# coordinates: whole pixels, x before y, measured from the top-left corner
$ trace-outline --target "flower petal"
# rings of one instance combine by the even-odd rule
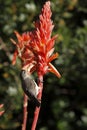
[[[49,67],[50,67],[49,71],[53,73],[59,78],[61,78],[61,76],[57,69],[50,63],[49,62]]]
[[[49,56],[48,63],[57,58],[58,57],[58,53],[53,54],[50,58]]]
[[[56,35],[50,39],[47,43],[46,45],[47,47],[47,51],[49,51],[52,47],[53,49],[55,39],[57,38],[57,35]]]
[[[15,65],[17,56],[18,54],[18,53],[17,49],[14,53],[12,61],[12,65]]]
[[[48,50],[46,57],[49,58],[52,54],[54,52],[54,48],[52,48],[49,52]]]
[[[10,37],[11,42],[15,45],[16,45],[16,42],[11,38]]]
[[[13,32],[15,33],[19,43],[23,40],[21,35],[16,31]]]

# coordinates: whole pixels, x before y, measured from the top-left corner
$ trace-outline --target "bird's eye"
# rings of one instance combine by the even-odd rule
[[[26,73],[24,69],[22,72],[22,75],[25,75]]]
[[[26,71],[23,71],[23,74],[26,74]]]

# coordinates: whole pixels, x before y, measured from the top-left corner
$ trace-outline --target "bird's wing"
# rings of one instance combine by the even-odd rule
[[[35,85],[35,84],[32,79],[28,78],[29,79],[26,78],[23,82],[23,78],[22,81],[22,87],[25,93],[34,104],[38,107],[41,105],[39,104],[41,104],[35,96],[35,94],[34,94],[32,89],[34,89]]]
[[[41,103],[39,100],[38,102],[38,100],[33,94],[28,92],[27,90],[26,92],[27,97],[28,96],[31,101],[32,102],[38,107],[40,107]]]

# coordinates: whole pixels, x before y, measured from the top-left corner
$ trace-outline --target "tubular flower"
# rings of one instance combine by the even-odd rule
[[[34,59],[35,58],[33,53],[32,52],[29,48],[28,45],[29,47],[28,43],[29,45],[30,39],[29,34],[27,33],[23,33],[21,36],[16,30],[15,33],[18,40],[17,44],[13,39],[11,39],[12,43],[16,46],[16,49],[13,56],[12,64],[14,65],[16,62],[16,58],[19,57],[21,59],[22,63],[22,68],[27,68],[28,67],[33,68],[31,67],[35,68],[35,65],[36,63]]]
[[[13,58],[13,62],[11,63],[15,64],[17,55],[22,61],[22,68],[26,68],[25,67],[29,68],[32,72],[36,70],[38,74],[39,75],[43,75],[50,71],[51,72],[55,74],[59,79],[61,76],[54,66],[51,63],[54,59],[58,57],[58,53],[53,54],[54,50],[54,46],[55,40],[57,36],[51,37],[51,34],[54,26],[52,21],[51,18],[52,13],[50,7],[50,1],[49,1],[47,2],[46,2],[42,9],[41,13],[39,17],[39,20],[34,23],[35,27],[35,30],[32,31],[27,33],[23,33],[21,36],[18,32],[15,32],[16,35],[18,40],[18,43],[16,43],[12,38],[11,40],[16,46],[16,50],[15,50]]]

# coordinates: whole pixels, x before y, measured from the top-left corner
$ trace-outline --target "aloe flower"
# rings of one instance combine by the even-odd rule
[[[39,17],[39,20],[34,23],[36,29],[31,32],[24,33],[21,35],[17,32],[15,30],[15,33],[17,37],[18,41],[17,44],[12,38],[11,40],[16,46],[16,51],[14,53],[13,62],[11,63],[15,64],[17,55],[22,61],[22,68],[30,68],[30,70],[31,72],[36,70],[38,74],[42,74],[43,75],[50,71],[50,72],[54,73],[59,79],[61,77],[59,73],[56,69],[51,63],[51,61],[58,57],[58,53],[53,54],[54,50],[54,46],[55,40],[57,36],[51,37],[51,34],[54,26],[52,21],[51,18],[52,12],[51,14],[50,6],[50,2],[46,2],[46,3],[42,9],[41,14]]]
[[[28,65],[32,63],[34,59],[34,55],[30,49],[29,51],[29,47],[28,49],[27,44],[28,44],[30,40],[29,33],[24,33],[21,35],[16,31],[15,30],[16,37],[17,35],[18,42],[17,43],[12,39],[11,38],[12,43],[16,46],[16,49],[13,56],[12,64],[14,65],[16,62],[16,58],[19,57],[21,59],[22,63],[22,67],[26,67],[27,65],[28,63]]]
[[[36,63],[37,63],[36,65],[38,74],[42,74],[43,75],[47,73],[49,71],[53,72],[54,73],[60,78],[60,74],[59,73],[56,69],[50,62],[56,58],[58,57],[58,53],[53,54],[54,50],[54,43],[57,36],[55,36],[51,38],[51,34],[54,26],[52,21],[51,18],[52,12],[51,14],[50,6],[50,2],[46,2],[46,3],[42,9],[41,15],[39,16],[39,20],[35,22],[35,29],[37,29],[33,32],[30,32],[31,42],[30,50],[35,54],[36,58]]]
[[[30,32],[26,32],[21,35],[16,31],[15,32],[16,36],[18,41],[16,42],[12,39],[11,38],[12,43],[16,46],[16,50],[15,50],[12,62],[12,64],[14,64],[16,63],[16,59],[18,56],[21,60],[22,65],[22,69],[26,69],[31,73],[33,73],[35,71],[37,72],[39,80],[38,86],[41,87],[41,90],[37,98],[41,100],[43,87],[43,77],[47,72],[51,72],[55,74],[59,79],[61,76],[57,69],[51,64],[52,61],[58,57],[58,53],[54,53],[54,47],[55,41],[58,35],[51,37],[52,31],[54,27],[53,23],[51,19],[52,13],[50,7],[50,1],[47,2],[46,2],[42,9],[41,13],[38,20],[35,23],[34,21],[35,28],[34,30]],[[40,109],[41,108],[36,108],[35,113],[34,119],[31,130],[35,130]],[[25,123],[23,123],[23,130],[24,130],[25,126]]]

